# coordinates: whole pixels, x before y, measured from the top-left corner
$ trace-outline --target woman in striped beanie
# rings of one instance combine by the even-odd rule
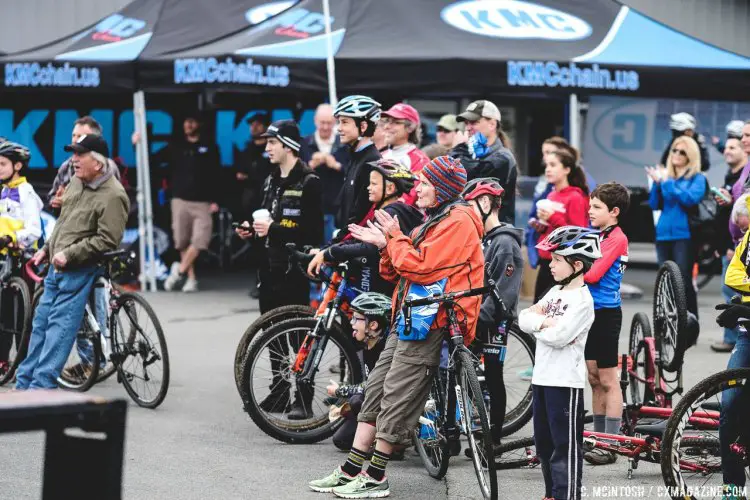
[[[417,207],[427,209],[442,205],[447,202],[454,201],[459,198],[461,193],[467,182],[467,173],[460,161],[449,156],[439,156],[434,159],[420,171],[420,180],[426,179],[429,185],[434,186],[434,196],[431,189],[426,190],[421,197],[418,193]]]

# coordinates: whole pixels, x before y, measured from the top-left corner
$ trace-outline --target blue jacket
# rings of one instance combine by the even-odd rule
[[[707,185],[707,180],[703,174],[698,174],[690,178],[668,179],[659,183],[653,183],[649,198],[649,205],[654,210],[661,210],[661,215],[656,227],[656,241],[671,241],[691,238],[687,210],[699,204],[704,197]]]

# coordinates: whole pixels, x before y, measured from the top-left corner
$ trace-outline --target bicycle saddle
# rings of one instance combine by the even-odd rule
[[[666,430],[667,422],[668,421],[664,420],[655,424],[643,424],[635,426],[634,431],[637,434],[642,434],[661,439]]]

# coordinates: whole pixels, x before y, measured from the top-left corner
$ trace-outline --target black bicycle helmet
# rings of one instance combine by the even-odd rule
[[[14,163],[18,162],[22,163],[24,167],[27,166],[31,156],[29,149],[23,145],[10,141],[6,140],[0,143],[0,156],[7,158]]]
[[[378,172],[383,175],[384,179],[393,183],[396,188],[396,193],[390,197],[397,197],[403,194],[410,192],[413,188],[417,179],[411,171],[403,165],[392,159],[379,159],[381,160],[369,163],[373,170]],[[386,192],[386,186],[384,182],[383,187],[383,195],[381,203],[387,199]]]

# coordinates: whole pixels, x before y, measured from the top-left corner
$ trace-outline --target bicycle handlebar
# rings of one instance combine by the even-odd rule
[[[29,259],[24,266],[26,274],[30,279],[36,283],[42,282],[43,280],[42,274],[46,274],[46,268],[43,272],[42,270],[38,271],[34,270],[37,266],[34,265],[33,260]]]
[[[435,294],[429,297],[418,299],[405,299],[403,306],[405,308],[410,308],[427,305],[452,301],[462,298],[479,295],[483,295],[491,291],[493,284],[488,284],[487,286],[461,291],[442,294]]]

